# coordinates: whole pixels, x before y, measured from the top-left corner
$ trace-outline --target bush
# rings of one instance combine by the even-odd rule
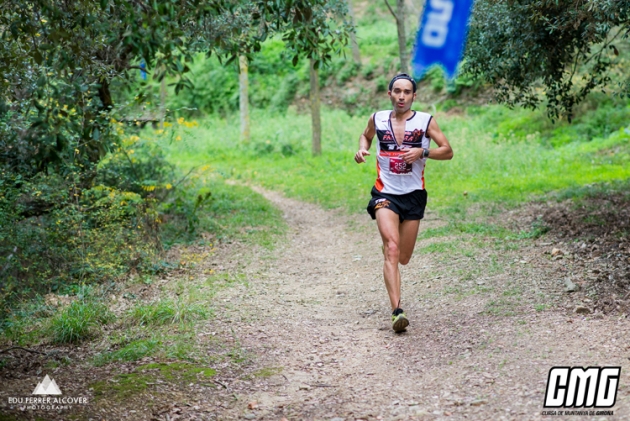
[[[237,64],[233,63],[227,66],[219,62],[216,57],[207,58],[200,53],[191,67],[190,81],[194,84],[194,89],[185,89],[177,95],[170,91],[166,97],[166,108],[180,115],[202,115],[216,113],[226,115],[239,109],[239,72]],[[287,54],[284,42],[280,39],[271,39],[263,43],[261,51],[255,55],[249,64],[249,97],[250,105],[255,108],[271,108],[276,111],[285,111],[292,101],[300,86],[300,81],[308,83],[309,76],[308,67],[308,60],[302,60],[296,68],[290,65],[291,58]],[[145,95],[149,108],[154,108],[160,100],[160,85],[157,81],[146,82]],[[138,75],[137,86],[141,85]]]
[[[427,80],[432,88],[436,92],[441,92],[446,85],[446,83],[443,71],[439,66],[433,66],[423,75],[422,80]]]
[[[271,99],[271,107],[273,110],[282,111],[286,110],[293,100],[297,91],[299,83],[297,75],[293,74],[289,74],[283,78],[279,86]]]
[[[164,193],[169,187],[175,178],[175,167],[167,161],[161,149],[151,139],[141,138],[135,134],[122,139],[122,145],[106,157],[99,165],[95,183],[114,188],[121,191],[132,192],[137,194],[144,198],[157,196]]]
[[[371,80],[374,76],[376,69],[377,71],[377,66],[371,62],[367,64],[362,68],[361,73],[362,77],[368,80]]]
[[[85,186],[82,176],[70,173],[64,177],[55,171],[49,174],[40,172],[29,178],[3,167],[0,179],[0,320],[8,313],[11,306],[23,298],[32,297],[75,285],[118,280],[132,270],[154,274],[168,267],[161,263],[163,244],[194,237],[199,220],[197,212],[210,198],[210,191],[191,177],[178,177],[174,169],[164,158],[160,150],[148,136],[141,138],[136,135],[124,137],[124,126],[118,125],[122,139],[118,148],[98,164],[90,186]],[[166,231],[161,228],[166,220],[171,226]]]
[[[386,92],[388,89],[389,80],[384,76],[379,76],[376,80],[376,88],[377,92]]]
[[[353,61],[349,61],[337,72],[336,77],[337,84],[342,85],[346,82],[353,77],[357,75],[360,68],[360,66]]]
[[[266,141],[259,141],[253,144],[254,151],[258,154],[263,155],[270,154],[274,152],[275,150],[275,144],[273,143],[269,140],[264,140]]]
[[[447,88],[447,93],[453,96],[457,96],[461,94],[464,90],[468,89],[475,93],[481,88],[482,84],[480,79],[476,79],[468,74],[462,74],[455,78],[452,82],[448,83]]]
[[[507,119],[505,111],[492,116],[496,130],[493,136],[500,142],[511,140],[516,141],[527,141],[533,139],[546,146],[557,148],[572,142],[587,142],[597,138],[605,138],[621,128],[626,127],[630,118],[630,105],[620,100],[614,101],[606,100],[593,94],[588,101],[576,108],[576,116],[570,125],[567,121],[557,121],[553,123],[543,115],[543,111],[518,110],[510,111]]]
[[[0,284],[0,301],[6,306],[8,302],[38,293],[57,291],[60,286],[81,282],[89,283],[116,279],[133,267],[140,268],[145,261],[154,260],[160,247],[155,241],[156,215],[153,203],[137,194],[99,185],[81,192],[71,183],[58,182],[56,191],[51,190],[58,178],[54,176],[39,176],[30,181],[21,183],[19,187],[11,186],[0,205],[0,249],[2,277]],[[36,210],[41,213],[31,215]]]

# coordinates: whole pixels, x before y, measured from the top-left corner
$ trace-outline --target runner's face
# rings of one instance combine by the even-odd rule
[[[403,113],[409,110],[412,104],[415,99],[416,95],[413,91],[413,86],[410,80],[400,79],[395,81],[392,87],[392,90],[388,92],[393,106],[394,110],[399,113]]]

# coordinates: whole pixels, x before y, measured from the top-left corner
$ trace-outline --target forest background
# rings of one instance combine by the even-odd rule
[[[176,11],[165,3],[154,10],[128,11],[118,2],[76,2],[76,10],[41,9],[43,14],[19,21],[12,13],[55,2],[16,2],[2,11],[3,96],[0,100],[1,191],[0,196],[0,331],[6,344],[75,343],[99,336],[102,328],[114,320],[105,303],[131,282],[151,284],[155,278],[195,263],[168,259],[168,250],[183,244],[213,247],[222,242],[239,241],[271,248],[285,229],[280,213],[246,185],[250,183],[353,214],[361,213],[375,176],[373,164],[357,166],[352,161],[358,138],[372,112],[389,107],[387,84],[400,67],[399,38],[393,12],[385,2],[350,2],[355,16],[343,14],[344,2],[314,2],[311,15],[300,1],[268,10],[256,2],[227,3],[225,10],[211,5],[199,15],[216,24],[210,33],[184,27],[192,12],[199,13],[197,2],[190,2],[190,10]],[[475,218],[545,197],[585,199],[591,194],[627,195],[630,172],[628,76],[627,4],[607,1],[600,11],[577,10],[578,15],[563,15],[547,2],[522,2],[515,10],[492,9],[494,3],[478,1],[461,76],[448,82],[437,67],[421,77],[415,109],[433,113],[456,151],[452,163],[430,163],[431,208],[449,220],[452,232],[493,231],[493,225],[475,223]],[[126,316],[131,324],[186,322],[210,316],[209,311],[177,299],[148,304],[140,301]],[[566,56],[559,55],[557,64],[544,55],[549,46],[539,39],[508,40],[495,23],[509,18],[513,28],[532,23],[515,19],[526,6],[534,23],[546,26],[548,41],[567,30]],[[123,55],[108,61],[108,39],[90,38],[89,29],[103,12],[126,24],[150,15],[152,23],[134,32],[120,32]],[[321,154],[313,157],[310,106],[311,66],[317,69],[322,108]],[[249,55],[250,136],[242,136],[239,109],[239,64],[238,53]],[[157,342],[127,340],[119,352],[102,354],[101,364],[108,358],[136,359],[157,351]],[[423,1],[403,2],[407,51],[411,51]],[[545,234],[544,222],[535,221],[529,231],[501,232],[505,236],[529,238]],[[51,24],[56,12],[61,23],[84,12],[84,20],[71,31]],[[353,54],[346,20],[355,22],[359,57]],[[186,350],[177,346],[169,353],[186,359]],[[245,18],[256,7],[261,8],[253,24]],[[86,42],[65,50],[73,36]],[[89,51],[99,51],[99,61],[90,61]],[[73,304],[60,306],[56,297],[63,297]],[[549,23],[548,16],[567,18]],[[117,72],[125,77],[108,78]]]

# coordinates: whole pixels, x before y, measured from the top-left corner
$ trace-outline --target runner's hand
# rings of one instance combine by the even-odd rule
[[[407,164],[411,164],[417,160],[421,158],[424,150],[423,148],[411,148],[401,155],[401,157]]]
[[[361,163],[366,162],[364,156],[369,156],[370,154],[367,150],[363,149],[361,149],[355,154],[354,158],[357,163]]]

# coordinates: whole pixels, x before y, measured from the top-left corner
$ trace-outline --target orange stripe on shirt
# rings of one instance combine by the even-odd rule
[[[375,185],[375,187],[379,192],[383,190],[384,186],[380,176],[380,167],[377,159],[376,161],[377,173],[377,177]]]

